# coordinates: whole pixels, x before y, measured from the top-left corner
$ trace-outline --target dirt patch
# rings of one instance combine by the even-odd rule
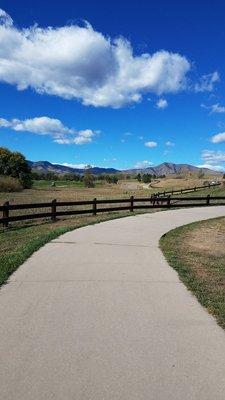
[[[185,244],[190,250],[195,251],[199,251],[207,253],[216,257],[221,256],[225,256],[225,218],[218,222],[204,223],[200,226],[192,230],[186,238]]]

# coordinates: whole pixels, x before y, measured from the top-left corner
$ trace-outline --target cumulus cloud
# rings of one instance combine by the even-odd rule
[[[0,14],[0,81],[16,86],[20,90],[24,90],[30,87],[39,93],[54,95],[69,99],[77,99],[85,105],[111,107],[118,108],[130,103],[136,103],[142,100],[143,93],[154,93],[160,96],[164,93],[174,93],[186,87],[186,75],[191,67],[186,57],[179,54],[161,50],[152,54],[146,53],[135,56],[130,42],[124,38],[110,38],[94,30],[90,24],[86,23],[82,26],[75,25],[41,28],[35,25],[25,29],[21,29],[15,26],[10,16],[1,9]]]
[[[9,128],[15,131],[20,132],[28,132],[40,135],[47,135],[51,136],[56,143],[61,144],[75,144],[79,145],[88,143],[92,142],[93,138],[98,132],[89,129],[77,131],[77,130],[66,127],[59,119],[50,118],[45,116],[40,117],[36,117],[32,119],[27,119],[23,120],[17,119],[7,120],[0,117],[0,128]]]
[[[156,107],[159,109],[164,109],[168,107],[168,103],[166,99],[162,98],[158,100],[156,104]]]
[[[134,167],[135,168],[140,169],[144,168],[142,169],[149,167],[153,165],[153,163],[147,160],[142,160],[144,161],[137,161]]]
[[[220,162],[225,162],[225,152],[221,151],[208,150],[204,150],[202,153],[201,157],[205,164],[216,165]]]
[[[195,84],[194,89],[197,92],[210,92],[214,90],[214,85],[220,81],[220,77],[218,72],[216,71],[215,71],[212,73],[206,74],[201,77],[198,83]]]
[[[225,132],[221,132],[223,133],[219,133],[213,136],[212,135],[211,141],[214,143],[218,143],[225,142]]]
[[[157,142],[153,141],[147,141],[146,143],[145,141],[145,146],[151,148],[157,147]]]

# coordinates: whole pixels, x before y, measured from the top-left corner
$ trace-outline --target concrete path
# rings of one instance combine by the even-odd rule
[[[175,271],[169,267],[158,247],[158,241],[162,234],[174,227],[198,220],[225,215],[225,207],[213,207],[162,212],[121,219],[82,228],[64,235],[46,245],[32,256],[12,277],[9,284],[0,291],[0,400],[211,400],[225,400],[225,334],[215,321],[198,303],[192,295],[179,280]]]

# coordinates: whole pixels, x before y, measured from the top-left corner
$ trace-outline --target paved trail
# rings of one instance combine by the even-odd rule
[[[158,241],[161,235],[172,228],[197,220],[225,215],[225,207],[213,207],[162,212],[121,219],[82,228],[64,235],[46,245],[14,273],[9,283],[0,292],[0,396],[1,400],[207,400],[225,400],[225,334],[215,321],[198,303],[179,280],[175,271],[169,267],[158,247]]]

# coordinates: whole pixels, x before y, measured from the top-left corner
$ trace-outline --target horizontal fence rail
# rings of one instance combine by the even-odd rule
[[[28,220],[50,218],[53,222],[56,221],[57,217],[87,214],[97,215],[97,213],[123,211],[128,211],[132,212],[136,210],[157,209],[161,209],[210,206],[215,205],[225,205],[225,196],[212,196],[208,195],[204,197],[197,196],[191,197],[179,197],[168,195],[162,196],[162,194],[154,194],[149,197],[138,198],[132,197],[124,199],[100,199],[94,198],[93,200],[83,201],[58,201],[55,199],[50,202],[23,204],[10,204],[9,202],[5,202],[0,208],[0,212],[2,212],[2,218],[0,218],[0,222],[4,227],[8,226],[10,222]],[[11,215],[14,210],[31,210],[31,213],[25,214]],[[62,207],[69,207],[74,206],[76,209],[62,210]],[[81,209],[76,206],[92,206],[89,208]],[[41,212],[32,212],[36,209],[41,209]],[[42,211],[47,208],[49,210]]]

